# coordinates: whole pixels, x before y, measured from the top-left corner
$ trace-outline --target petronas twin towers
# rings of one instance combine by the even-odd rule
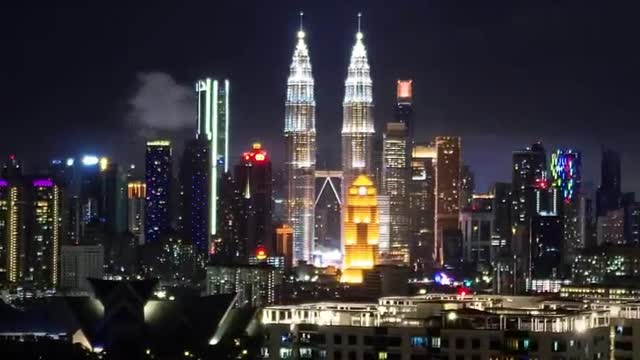
[[[301,26],[297,36],[297,44],[294,51],[287,84],[287,92],[285,106],[285,125],[284,132],[286,141],[287,201],[287,217],[293,229],[293,263],[303,260],[311,264],[314,237],[315,166],[316,162],[316,142],[314,86],[309,51],[305,41],[305,34]],[[347,188],[359,174],[372,175],[372,161],[374,126],[373,118],[372,83],[366,49],[363,42],[363,35],[360,29],[360,15],[358,15],[358,29],[349,64],[343,103],[342,150],[343,189]]]

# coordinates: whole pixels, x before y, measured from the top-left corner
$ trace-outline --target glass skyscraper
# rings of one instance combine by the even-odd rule
[[[315,114],[314,82],[308,48],[305,42],[305,33],[301,28],[297,35],[298,40],[293,56],[287,83],[287,90],[285,106],[285,125],[284,130],[286,149],[285,149],[287,180],[287,219],[293,230],[293,260],[294,264],[301,260],[311,263],[312,259],[314,232],[314,207],[315,185],[316,145]]]
[[[230,119],[229,108],[230,82],[226,79],[222,81],[207,78],[196,82],[197,104],[197,117],[198,127],[197,138],[209,141],[209,149],[208,198],[208,230],[210,236],[220,236],[218,229],[220,224],[219,209],[219,201],[220,181],[222,174],[229,172],[229,123]]]
[[[145,240],[150,243],[155,243],[159,240],[161,235],[165,234],[169,230],[170,224],[169,208],[170,190],[172,179],[172,150],[171,143],[165,140],[147,141],[145,169],[146,196],[145,227],[146,235]]]
[[[343,184],[351,184],[359,174],[372,175],[373,167],[372,161],[374,129],[372,83],[366,49],[364,45],[362,32],[358,31],[356,35],[356,42],[353,47],[345,86],[345,94],[343,104],[342,151]]]

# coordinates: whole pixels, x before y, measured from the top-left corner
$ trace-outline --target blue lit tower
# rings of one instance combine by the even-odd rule
[[[200,255],[208,253],[209,229],[209,209],[208,205],[209,193],[209,184],[208,180],[209,166],[210,161],[209,156],[209,143],[207,139],[197,138],[187,142],[183,155],[180,168],[181,204],[181,218],[180,229],[185,241],[194,245]]]
[[[222,81],[207,78],[196,82],[197,104],[197,117],[198,127],[197,138],[209,142],[209,170],[207,176],[208,189],[207,193],[208,215],[208,233],[210,238],[220,238],[220,226],[221,216],[219,216],[220,200],[220,182],[222,175],[229,172],[229,121],[230,117],[229,110],[230,81],[226,79]]]
[[[345,86],[345,93],[343,105],[342,150],[342,168],[344,177],[343,184],[343,190],[348,188],[359,174],[365,174],[372,177],[372,160],[374,128],[373,111],[372,83],[366,49],[363,42],[363,34],[360,30],[360,14],[358,14],[358,31],[356,35],[356,41],[353,47]]]
[[[294,51],[287,83],[287,90],[285,106],[285,125],[284,129],[287,182],[287,219],[293,230],[293,263],[303,260],[310,263],[313,249],[314,229],[314,212],[316,145],[314,83],[309,53],[305,40],[305,33],[301,27],[297,34],[297,43]]]
[[[171,142],[164,140],[147,141],[145,165],[145,179],[147,192],[145,218],[146,241],[149,243],[154,243],[158,241],[161,235],[165,234],[169,230],[170,224],[169,210],[170,194],[170,190],[172,179],[172,151]]]

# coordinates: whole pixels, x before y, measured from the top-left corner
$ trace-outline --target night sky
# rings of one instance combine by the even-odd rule
[[[462,135],[464,160],[476,174],[478,190],[485,190],[491,181],[510,179],[512,151],[541,139],[548,149],[559,146],[583,150],[585,179],[597,186],[601,146],[613,147],[623,153],[623,189],[640,191],[640,30],[640,3],[629,1],[529,1],[526,7],[507,1],[289,1],[212,1],[202,2],[178,2],[165,6],[158,2],[134,5],[109,1],[110,6],[58,7],[44,6],[4,8],[0,12],[1,55],[0,66],[0,156],[15,152],[33,171],[51,159],[86,152],[111,155],[122,163],[133,161],[141,165],[145,137],[164,136],[181,143],[195,132],[193,82],[203,76],[230,77],[232,89],[232,141],[234,154],[240,153],[258,139],[281,161],[284,144],[282,136],[286,79],[301,10],[305,12],[305,27],[316,82],[318,157],[320,168],[338,165],[344,79],[356,28],[356,13],[363,11],[363,29],[374,81],[375,116],[377,131],[391,118],[396,78],[414,78],[417,140],[436,135]]]

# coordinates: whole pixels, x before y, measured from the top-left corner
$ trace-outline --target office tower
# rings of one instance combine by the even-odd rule
[[[145,230],[146,232],[145,241],[152,243],[158,241],[162,235],[168,231],[170,226],[169,210],[170,196],[170,189],[172,177],[172,152],[171,143],[165,140],[147,141],[145,165],[146,200],[145,221]]]
[[[331,254],[340,253],[341,249],[341,217],[342,203],[340,194],[342,190],[342,172],[338,171],[323,170],[316,170],[316,186],[314,246],[314,256],[321,256],[323,265]]]
[[[127,200],[126,175],[122,170],[118,164],[110,162],[107,158],[103,157],[100,164],[102,183],[102,189],[101,193],[102,197],[102,202],[104,216],[107,232],[114,235],[122,235],[127,229],[127,218],[126,206]]]
[[[401,122],[391,122],[386,124],[386,128],[383,137],[383,157],[382,190],[383,194],[389,197],[390,234],[390,241],[388,255],[390,263],[401,265],[409,265],[409,249],[408,230],[409,222],[407,213],[408,209],[407,191],[408,171],[407,167],[408,163],[407,155],[409,143],[406,124]]]
[[[540,190],[546,187],[546,153],[541,143],[536,143],[525,149],[513,152],[512,193],[511,225],[512,231],[511,251],[516,256],[517,268],[517,274],[528,274],[530,254],[529,242],[531,228],[530,223],[532,218],[538,211],[538,201],[536,201],[538,194],[542,195]],[[515,277],[519,280],[515,287],[517,292],[525,291],[526,286],[526,277]],[[544,191],[548,193],[548,189]]]
[[[275,234],[276,238],[275,245],[275,255],[284,258],[285,268],[289,270],[292,266],[293,256],[293,230],[288,224],[283,224],[275,228]]]
[[[355,43],[352,50],[345,87],[345,94],[343,104],[342,151],[342,167],[344,184],[352,184],[358,175],[362,174],[373,176],[373,139],[375,131],[374,127],[373,110],[372,83],[366,49],[362,40],[363,35],[359,25]],[[343,199],[347,197],[343,194]]]
[[[451,242],[458,228],[458,222],[460,207],[459,199],[460,185],[461,153],[461,142],[459,137],[436,137],[436,146],[437,156],[435,183],[435,253],[436,261],[442,265],[446,259],[445,249],[455,249],[454,244],[445,244],[446,238]]]
[[[94,278],[101,279],[104,274],[104,248],[100,245],[62,245],[60,253],[60,267],[61,271],[60,288],[63,290],[80,291],[87,292],[91,291],[91,287],[87,278]]]
[[[209,241],[219,241],[223,234],[219,227],[222,222],[220,212],[221,206],[220,201],[221,187],[220,183],[224,174],[229,173],[229,148],[230,110],[229,106],[230,86],[229,80],[220,81],[207,78],[196,82],[197,104],[197,120],[198,124],[197,139],[208,142],[208,165],[209,169],[207,175],[208,188],[207,192],[208,198],[208,219],[207,223],[209,237],[215,237]],[[199,249],[204,248],[204,244],[199,243]],[[195,242],[202,241],[199,237]]]
[[[234,263],[243,262],[247,257],[249,253],[244,242],[240,239],[240,228],[241,224],[240,211],[243,202],[242,191],[233,177],[230,172],[221,174],[220,182],[220,189],[218,201],[219,210],[218,215],[219,221],[218,225],[220,236],[216,236],[211,244],[210,253],[216,263]],[[200,259],[197,261],[206,262],[205,259]]]
[[[372,180],[367,175],[359,175],[349,187],[347,193],[344,210],[344,232],[343,271],[341,281],[351,283],[362,283],[364,276],[363,271],[372,269],[378,262],[378,249],[379,227],[377,201],[377,192]]]
[[[6,284],[9,279],[9,260],[13,254],[10,254],[11,246],[18,244],[14,236],[18,234],[11,234],[12,227],[10,225],[14,224],[14,230],[18,230],[15,221],[15,214],[12,219],[11,209],[16,209],[15,204],[11,202],[11,195],[16,192],[12,190],[13,188],[8,180],[0,178],[0,284]],[[17,249],[14,248],[14,254]]]
[[[391,247],[390,235],[391,231],[391,220],[390,197],[387,195],[377,195],[378,213],[378,222],[379,232],[378,249],[380,257],[380,262],[385,264],[387,263],[391,263],[393,258],[389,255]]]
[[[127,217],[127,222],[128,230],[132,235],[136,237],[138,245],[145,245],[145,225],[146,193],[146,183],[142,181],[130,181],[127,186],[128,190],[127,195],[128,200],[127,207],[128,216]]]
[[[264,247],[268,253],[273,253],[272,234],[272,168],[269,156],[260,143],[254,143],[250,152],[243,153],[240,164],[235,167],[235,176],[236,184],[242,195],[241,206],[239,210],[239,222],[240,240],[247,250],[247,255],[255,253],[258,246]]]
[[[560,278],[562,274],[562,244],[563,224],[562,217],[557,215],[534,215],[531,220],[531,236],[529,245],[531,253],[531,267],[527,276],[530,279],[541,279]]]
[[[294,263],[301,261],[311,262],[313,249],[315,183],[316,145],[314,83],[309,53],[305,40],[305,33],[301,28],[297,35],[297,43],[293,55],[287,85],[284,134],[285,140],[285,159],[287,188],[286,205],[286,220],[291,226],[293,230],[293,259]]]
[[[434,246],[435,202],[435,169],[437,153],[435,146],[415,145],[412,150],[410,179],[408,185],[408,205],[409,225],[411,240],[410,256],[412,268],[416,271],[423,273],[434,265],[434,258],[435,250]]]
[[[25,220],[26,244],[25,254],[26,258],[26,269],[25,278],[33,283],[37,288],[55,288],[59,285],[60,245],[60,193],[56,184],[49,178],[33,178],[25,181],[26,221]]]
[[[282,292],[280,290],[283,280],[283,271],[270,265],[264,265],[215,265],[207,266],[206,277],[206,295],[229,294],[237,294],[236,302],[236,306],[242,308],[248,307],[257,308],[263,307],[267,305],[275,304]]]
[[[460,209],[463,210],[471,205],[472,200],[475,189],[475,181],[473,173],[468,165],[464,165],[461,169],[460,182]]]
[[[186,145],[181,163],[180,172],[181,200],[181,232],[184,240],[194,245],[199,253],[207,254],[208,250],[209,238],[209,185],[208,181],[209,165],[209,141],[205,138],[199,138],[188,141]]]
[[[599,217],[606,216],[607,211],[618,209],[620,207],[621,187],[621,161],[619,153],[611,149],[603,149],[601,163],[601,183],[596,192],[596,216]]]
[[[510,252],[510,248],[512,232],[511,223],[511,183],[506,183],[496,182],[491,186],[490,193],[493,198],[493,203],[492,203],[493,215],[492,247],[496,248],[497,255],[505,255]]]
[[[553,188],[559,191],[561,213],[563,226],[563,230],[562,259],[567,268],[572,264],[575,257],[580,251],[586,247],[586,241],[584,229],[586,219],[583,199],[584,195],[581,188],[582,178],[581,153],[571,150],[558,149],[551,155],[550,170]]]
[[[462,234],[462,255],[464,262],[472,263],[476,265],[491,266],[492,262],[496,257],[496,249],[493,245],[492,239],[494,224],[494,214],[491,205],[494,199],[492,195],[483,195],[483,198],[473,199],[478,204],[470,205],[460,213],[460,227]]]
[[[92,155],[84,155],[81,161],[81,166],[79,170],[79,187],[78,185],[80,219],[76,220],[80,225],[80,240],[84,240],[85,234],[87,227],[97,226],[103,223],[102,219],[105,215],[99,211],[103,208],[102,184],[100,170],[100,158]]]
[[[412,102],[413,84],[413,80],[410,79],[406,80],[399,79],[401,80],[397,80],[397,92],[395,108],[394,110],[396,122],[400,122],[404,124],[407,129],[409,140],[409,144],[411,144],[413,137],[413,106]]]

